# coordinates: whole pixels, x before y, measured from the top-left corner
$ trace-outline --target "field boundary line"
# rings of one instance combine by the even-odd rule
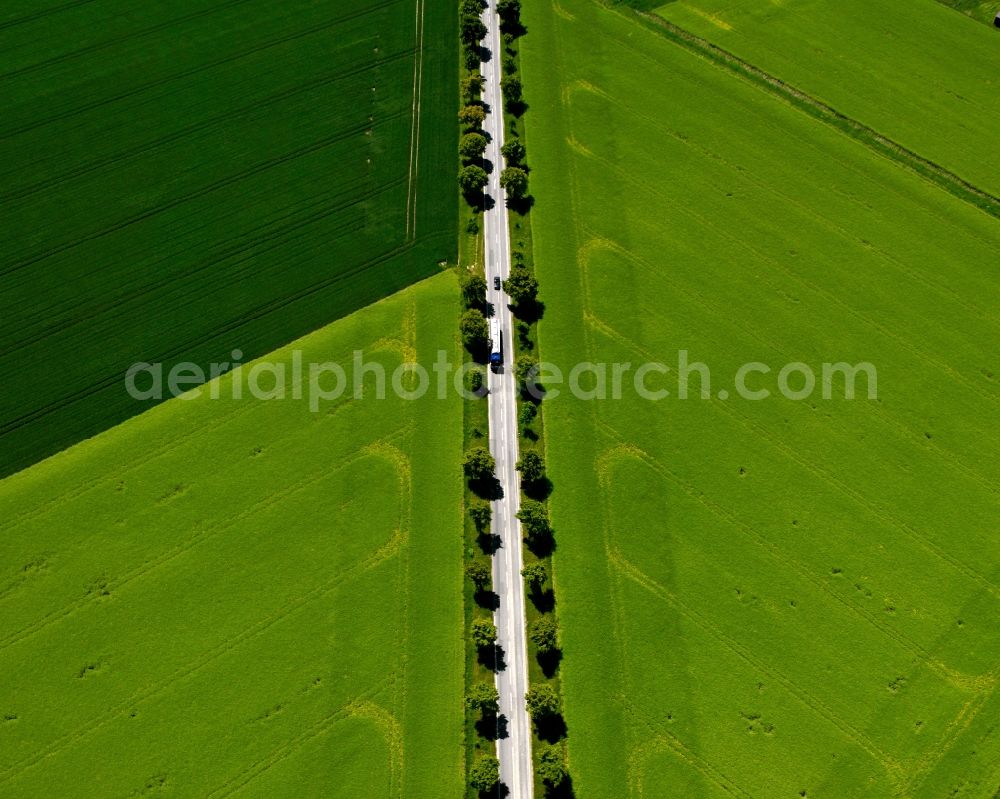
[[[737,164],[731,163],[723,152],[710,149],[697,139],[683,137],[672,128],[632,106],[626,105],[601,88],[583,80],[577,80],[571,88],[592,93],[628,114],[638,118],[660,133],[703,154],[709,159],[718,160],[737,171],[741,177],[766,192],[785,201],[816,221],[823,227],[835,232],[848,241],[859,241],[847,229],[782,190],[780,186],[760,179],[755,172],[743,169]],[[961,306],[988,324],[995,323],[988,311],[974,304],[948,284],[936,282],[919,270],[915,270],[883,248],[871,245],[870,249],[882,260],[911,279],[924,285],[929,290]],[[837,163],[845,170],[867,181],[872,181],[872,177],[840,157],[837,153],[786,129],[785,134],[819,154]],[[858,197],[842,191],[835,184],[828,187],[849,204],[867,212]],[[630,50],[638,57],[652,64],[658,63],[626,40],[615,40],[619,45]],[[878,184],[895,197],[906,198],[896,187],[884,184]],[[936,209],[925,209],[945,227],[949,222],[936,213]],[[987,247],[995,247],[994,243],[975,235],[976,240]],[[596,159],[601,158],[589,150],[580,148],[587,155]]]
[[[271,39],[248,49],[239,51],[227,56],[147,83],[115,96],[102,99],[59,114],[39,122],[6,131],[0,131],[0,140],[13,137],[90,110],[141,94],[148,90],[237,61],[243,58],[336,26],[341,23],[353,20],[396,4],[401,0],[383,0],[383,2],[304,30],[299,30],[276,39]]]
[[[641,20],[645,26],[692,53],[726,70],[797,109],[837,130],[876,153],[925,179],[930,183],[991,216],[1000,219],[1000,198],[978,187],[951,171],[864,124],[838,111],[831,106],[722,48],[655,14],[632,9],[626,14],[602,0],[593,0],[604,8],[622,17],[631,17]]]
[[[411,138],[406,219],[406,240],[412,243],[416,238],[418,177],[419,173],[419,163],[422,95],[423,89],[425,34],[425,0],[415,0],[415,41]]]

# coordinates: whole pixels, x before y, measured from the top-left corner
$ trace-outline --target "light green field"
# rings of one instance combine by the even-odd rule
[[[530,90],[527,141],[532,163],[534,257],[547,309],[540,330],[541,356],[566,368],[582,361],[674,364],[681,349],[713,369],[713,399],[697,399],[580,401],[564,393],[543,403],[556,549],[555,575],[565,656],[562,666],[570,759],[577,799],[739,797],[833,799],[992,799],[999,783],[1000,547],[996,537],[1000,484],[996,343],[1000,338],[1000,298],[995,267],[1000,231],[995,221],[844,136],[668,41],[621,11],[586,0],[527,5],[522,74]],[[870,361],[878,368],[878,400],[719,400],[741,363],[772,364]],[[648,382],[677,392],[675,373]],[[775,374],[753,382],[775,391]]]
[[[316,414],[302,401],[232,400],[230,378],[222,378],[222,399],[174,400],[0,483],[0,796],[37,797],[425,797],[458,796],[463,783],[462,509],[460,400],[350,399],[326,402]],[[350,363],[354,349],[389,368],[416,358],[429,363],[440,348],[461,360],[454,329],[459,293],[450,274],[430,279],[296,342],[304,361]],[[270,361],[289,364],[290,348],[268,356]]]
[[[994,156],[996,132],[1000,127],[1000,105],[995,101],[1000,87],[1000,32],[983,26],[933,0],[792,0],[767,4],[752,0],[679,0],[659,8],[659,15],[705,38],[949,170],[985,191],[1000,195],[1000,166]]]

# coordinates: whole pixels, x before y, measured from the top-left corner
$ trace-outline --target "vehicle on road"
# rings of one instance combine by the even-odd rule
[[[490,364],[491,368],[494,372],[498,372],[503,362],[502,343],[502,333],[499,320],[494,317],[490,319]]]
[[[498,291],[502,288],[501,278],[498,276],[494,276],[494,289]]]

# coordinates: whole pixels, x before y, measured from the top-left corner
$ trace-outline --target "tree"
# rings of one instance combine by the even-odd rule
[[[459,113],[459,119],[462,124],[470,128],[479,129],[483,123],[486,117],[485,109],[480,105],[471,104],[464,107]]]
[[[546,534],[550,531],[550,523],[545,505],[535,500],[525,499],[516,517],[521,521],[530,538]]]
[[[467,45],[472,45],[476,44],[486,37],[488,30],[480,16],[474,15],[464,14],[461,19],[461,41]]]
[[[466,574],[478,590],[483,590],[491,581],[491,571],[489,566],[481,560],[474,560],[466,566],[465,570]]]
[[[472,480],[482,480],[490,478],[494,476],[495,464],[495,460],[488,450],[482,447],[478,447],[470,450],[466,453],[464,464],[464,473]]]
[[[480,502],[475,504],[470,508],[469,513],[478,533],[483,533],[489,529],[492,518],[492,510],[489,504],[484,502]]]
[[[459,152],[462,157],[469,160],[480,158],[485,151],[488,143],[486,138],[482,134],[476,133],[468,133],[462,138],[459,148]]]
[[[477,619],[472,624],[472,639],[476,646],[480,648],[486,648],[494,645],[496,641],[497,631],[493,622],[486,619]]]
[[[564,747],[559,744],[549,746],[542,750],[539,759],[539,764],[537,772],[544,784],[550,787],[556,787],[562,784],[568,776]]]
[[[530,402],[521,403],[521,406],[518,417],[518,421],[520,426],[523,430],[529,427],[537,416],[537,405]]]
[[[503,283],[503,289],[511,298],[515,306],[530,303],[536,299],[538,290],[538,283],[524,264],[515,264],[511,269],[508,277]]]
[[[544,616],[532,624],[529,634],[530,639],[534,642],[537,647],[540,654],[547,654],[558,649],[558,626],[556,621],[550,616]]]
[[[489,333],[487,321],[480,311],[473,309],[468,309],[460,319],[460,328],[463,344],[471,351],[483,349],[488,345]]]
[[[487,285],[484,277],[478,273],[468,272],[464,272],[460,278],[460,286],[464,302],[467,308],[472,308],[481,309],[485,307],[487,289]]]
[[[466,697],[466,704],[471,710],[478,711],[485,714],[495,714],[499,712],[499,696],[498,691],[493,683],[484,681],[476,684],[469,692]]]
[[[560,702],[553,688],[548,683],[530,687],[525,696],[526,705],[529,713],[535,721],[559,714]]]
[[[503,21],[508,23],[516,21],[519,19],[521,8],[520,0],[498,0],[497,7],[497,12],[499,16]]]
[[[489,179],[487,173],[482,167],[475,165],[470,165],[463,168],[460,172],[458,178],[460,187],[466,195],[471,195],[481,191],[487,184]]]
[[[511,166],[504,169],[500,176],[500,185],[504,188],[511,199],[518,200],[526,196],[528,189],[528,177],[526,172],[520,167]]]
[[[501,90],[509,106],[521,102],[523,95],[523,87],[520,78],[515,76],[511,76],[504,79],[501,83]]]
[[[460,13],[464,16],[480,16],[484,10],[485,6],[482,0],[462,0],[460,7]]]
[[[540,455],[534,450],[528,450],[522,455],[515,468],[521,473],[522,481],[531,484],[537,483],[545,477],[545,469],[544,462]]]
[[[508,140],[500,150],[504,158],[509,165],[518,166],[524,163],[526,156],[526,147],[520,139],[515,137]]]
[[[464,45],[463,51],[464,53],[464,65],[467,70],[474,70],[479,69],[481,62],[481,52],[478,45]]]
[[[538,376],[539,365],[537,359],[529,355],[522,355],[517,358],[514,368],[514,374],[519,384],[521,391],[526,394],[537,394]]]
[[[462,94],[467,102],[471,102],[477,99],[482,93],[484,86],[484,79],[482,75],[478,73],[474,73],[463,79],[461,83],[461,88]]]
[[[473,367],[467,372],[466,381],[466,387],[469,392],[478,396],[483,395],[484,379],[483,370],[478,367]]]
[[[499,784],[499,764],[497,758],[492,755],[481,755],[471,769],[469,776],[470,785],[476,790],[482,793],[494,792]]]
[[[529,588],[533,591],[538,591],[548,578],[547,571],[544,563],[540,562],[535,562],[525,566],[522,570],[522,575]]]

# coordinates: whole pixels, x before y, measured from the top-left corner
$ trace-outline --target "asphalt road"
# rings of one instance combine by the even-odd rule
[[[502,719],[507,725],[496,742],[501,780],[509,792],[509,799],[532,799],[534,787],[531,748],[531,727],[524,700],[528,685],[525,602],[522,577],[522,532],[516,514],[519,509],[520,491],[519,476],[515,469],[518,458],[518,438],[512,339],[514,327],[506,296],[493,288],[495,276],[506,279],[510,268],[510,241],[505,196],[499,184],[499,176],[504,166],[500,150],[504,142],[501,88],[501,41],[495,0],[490,0],[483,17],[489,31],[483,43],[493,56],[481,65],[485,83],[483,98],[491,110],[483,126],[490,141],[485,157],[493,166],[486,192],[493,203],[484,213],[487,296],[500,323],[504,355],[503,369],[498,373],[488,373],[490,449],[496,461],[496,475],[503,488],[504,497],[493,503],[493,532],[500,537],[501,543],[493,558],[494,591],[499,595],[500,603],[494,617],[503,661],[496,678]]]

